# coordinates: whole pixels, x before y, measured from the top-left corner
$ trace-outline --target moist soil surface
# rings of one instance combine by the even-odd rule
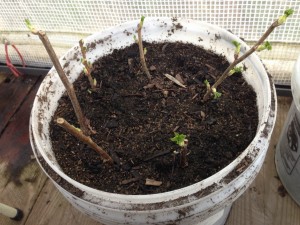
[[[258,123],[258,112],[256,104],[256,95],[251,87],[247,85],[240,72],[231,76],[217,89],[222,93],[220,98],[202,102],[206,89],[204,83],[206,79],[212,84],[215,80],[229,65],[226,59],[194,45],[177,43],[143,43],[147,50],[146,58],[148,67],[152,76],[151,82],[142,71],[139,59],[138,48],[136,44],[120,50],[115,50],[110,54],[94,62],[92,75],[97,81],[97,89],[91,93],[88,80],[83,74],[74,84],[81,105],[85,115],[90,121],[90,125],[97,133],[90,136],[94,141],[111,155],[115,162],[113,166],[103,163],[97,153],[76,139],[52,122],[51,127],[51,138],[56,158],[64,172],[72,178],[88,186],[101,190],[114,193],[131,194],[150,194],[164,192],[184,187],[200,181],[216,173],[235,159],[250,143],[255,135]],[[79,127],[69,99],[65,94],[59,102],[59,106],[53,118],[62,117],[75,126]],[[188,141],[188,166],[183,168],[179,166],[179,155],[180,147],[170,140],[174,136],[174,132],[185,134]],[[165,73],[174,76],[184,84],[186,88],[179,86],[164,76]],[[161,186],[153,186],[145,185],[146,178],[161,182]]]

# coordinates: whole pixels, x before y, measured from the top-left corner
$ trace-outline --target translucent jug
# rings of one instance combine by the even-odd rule
[[[277,144],[275,157],[275,161],[278,174],[283,184],[287,191],[294,200],[300,205],[300,55],[294,67],[293,73],[291,79],[291,86],[293,98],[293,101],[289,110],[288,115],[281,133],[280,138]]]

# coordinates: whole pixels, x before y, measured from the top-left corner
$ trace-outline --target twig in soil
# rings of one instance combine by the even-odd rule
[[[164,74],[168,79],[172,81],[176,84],[184,88],[186,88],[186,86],[179,81],[179,80],[172,76],[168,74]]]
[[[42,42],[52,62],[64,86],[65,87],[71,101],[78,121],[80,126],[80,128],[85,135],[89,135],[91,132],[88,127],[86,118],[85,118],[83,114],[80,106],[72,83],[70,83],[65,73],[62,68],[53,48],[45,32],[41,30],[37,30],[33,27],[28,19],[25,19],[26,24],[31,33],[38,36]]]
[[[113,161],[112,158],[99,146],[88,136],[84,135],[81,131],[70,124],[64,119],[62,118],[58,118],[56,121],[56,123],[78,139],[86,144],[98,153],[103,161],[106,162],[111,163],[112,165]]]
[[[145,73],[149,81],[150,81],[152,77],[150,73],[146,64],[145,57],[146,51],[144,50],[147,50],[143,48],[142,39],[142,29],[145,17],[143,16],[142,16],[139,24],[138,25],[138,30],[137,28],[138,36],[138,43],[139,49],[140,59],[144,73]]]
[[[176,126],[173,130],[173,132],[176,132],[179,128],[181,126]]]
[[[142,94],[135,93],[129,94],[131,93],[127,94],[121,94],[122,97],[146,97]]]
[[[193,101],[199,94],[197,94],[199,93],[195,94],[192,98]]]
[[[194,81],[201,86],[203,86],[203,83],[196,78],[197,77],[192,77],[193,82]]]
[[[127,179],[128,180],[124,180],[119,184],[123,185],[126,185],[140,180],[140,178],[136,177],[135,178]]]
[[[84,72],[86,76],[87,76],[92,90],[94,90],[96,87],[97,82],[95,78],[92,77],[91,72],[92,66],[90,62],[88,60],[87,62],[86,54],[87,48],[83,46],[84,43],[82,39],[79,42],[80,50],[81,48],[82,57],[81,61],[84,66]]]
[[[147,186],[156,186],[157,187],[162,185],[162,181],[157,181],[152,179],[148,179],[147,177],[145,184]]]
[[[118,165],[119,167],[121,165],[121,161],[119,157],[117,155],[114,150],[111,149],[109,152],[112,159],[113,159],[114,163]]]
[[[161,152],[159,152],[143,160],[145,162],[149,161],[155,158],[166,155],[166,154],[170,154],[171,152],[169,150],[165,150]]]
[[[162,52],[164,52],[166,48],[169,44],[167,43],[165,44],[164,44],[162,48]]]
[[[239,52],[238,47],[239,49],[241,48],[237,46],[239,45],[235,43],[234,44],[236,47],[235,53],[234,60],[218,79],[206,93],[203,98],[204,101],[207,101],[211,95],[211,94],[215,88],[215,91],[219,85],[228,77],[230,76],[230,72],[234,69],[236,65],[244,60],[253,53],[258,50],[259,51],[266,49],[270,49],[270,43],[266,42],[267,43],[263,43],[266,39],[273,31],[275,28],[285,23],[287,18],[291,15],[293,14],[293,9],[287,9],[289,10],[285,10],[284,15],[280,16],[279,19],[275,20],[270,26],[267,30],[257,42],[244,54],[240,57],[238,57]]]

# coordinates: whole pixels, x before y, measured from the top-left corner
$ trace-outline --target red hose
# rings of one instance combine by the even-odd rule
[[[24,74],[22,73],[16,69],[16,68],[11,62],[10,57],[9,59],[8,48],[9,43],[6,39],[5,42],[5,48],[6,64],[9,69],[10,69],[14,76],[18,77],[22,75]],[[15,45],[11,44],[13,45],[11,45],[17,53],[20,59],[21,59],[22,65],[24,68],[26,65],[23,57]]]

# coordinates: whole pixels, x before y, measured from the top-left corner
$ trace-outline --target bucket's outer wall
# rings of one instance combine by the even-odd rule
[[[255,138],[245,150],[230,164],[214,175],[200,182],[174,191],[150,195],[125,195],[109,193],[93,189],[81,184],[64,174],[57,162],[51,148],[51,141],[49,137],[49,123],[57,107],[57,103],[65,90],[55,70],[51,70],[42,83],[34,102],[30,122],[30,136],[32,147],[37,158],[41,157],[61,179],[83,192],[83,197],[77,197],[53,180],[59,191],[78,209],[104,224],[110,225],[117,224],[134,224],[138,225],[149,224],[179,224],[190,225],[195,224],[208,225],[212,224],[217,225],[224,224],[233,201],[239,197],[248,187],[255,178],[263,163],[269,143],[275,120],[277,107],[274,85],[257,55],[253,54],[243,63],[247,68],[244,74],[245,79],[253,88],[257,95],[257,103],[259,114],[259,122]],[[233,61],[234,49],[232,39],[242,43],[241,54],[250,48],[242,40],[225,30],[209,24],[193,20],[164,18],[145,18],[143,30],[143,40],[160,42],[167,41],[180,41],[192,43],[219,54],[225,55],[229,61]],[[87,54],[88,59],[93,63],[96,59],[111,52],[113,48],[120,48],[135,43],[132,37],[136,32],[138,21],[133,21],[94,35],[88,37],[84,42],[92,46]],[[72,83],[74,82],[83,70],[80,60],[81,54],[77,45],[59,60]],[[235,176],[229,176],[233,171],[236,175],[236,171],[240,172]],[[248,162],[246,167],[244,161]]]

